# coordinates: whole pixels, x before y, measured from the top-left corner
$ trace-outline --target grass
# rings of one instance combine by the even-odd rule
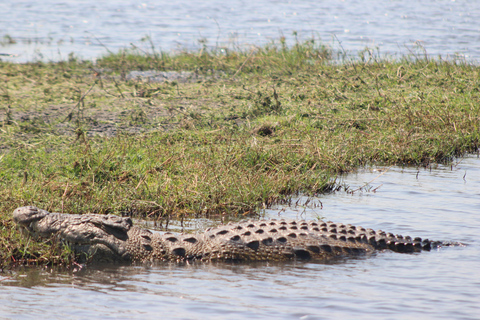
[[[480,67],[462,62],[406,58],[394,61],[367,55],[355,62],[333,63],[328,49],[312,40],[289,47],[281,40],[265,47],[246,50],[183,52],[174,54],[127,51],[99,58],[96,64],[72,59],[63,62],[15,64],[0,62],[0,99],[3,109],[0,114],[0,258],[2,267],[13,263],[68,264],[75,258],[65,247],[20,236],[11,218],[11,212],[18,206],[35,205],[50,211],[74,213],[108,213],[158,219],[229,216],[243,216],[282,201],[299,192],[311,194],[327,192],[337,189],[336,176],[369,164],[390,164],[426,166],[433,162],[447,162],[468,152],[478,152],[480,132]],[[159,83],[147,83],[137,79],[126,80],[130,70],[191,71],[193,76],[186,83],[178,80]]]

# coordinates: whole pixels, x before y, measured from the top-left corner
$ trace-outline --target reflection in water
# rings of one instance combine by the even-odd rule
[[[388,252],[380,252],[371,257],[347,259],[330,264],[311,262],[238,264],[186,264],[164,263],[117,266],[113,265],[89,266],[77,272],[30,268],[0,275],[0,318],[38,318],[39,314],[47,318],[69,318],[76,319],[95,318],[136,319],[159,318],[195,319],[199,318],[298,319],[352,318],[359,319],[385,318],[406,319],[476,319],[480,313],[478,298],[480,294],[480,254],[478,237],[480,204],[480,159],[468,157],[455,167],[441,166],[432,170],[393,167],[379,177],[378,169],[365,169],[344,178],[353,190],[372,180],[371,186],[351,194],[343,192],[322,196],[314,201],[321,201],[324,209],[303,207],[269,210],[267,216],[300,217],[311,219],[322,215],[325,219],[435,239],[468,242],[468,247],[443,248],[436,251],[418,254],[399,254]]]

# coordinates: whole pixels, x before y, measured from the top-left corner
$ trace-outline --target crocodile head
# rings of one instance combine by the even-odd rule
[[[83,215],[51,213],[37,208],[33,206],[19,207],[13,213],[13,218],[15,222],[28,231],[32,235],[45,238],[53,236],[57,237],[62,241],[68,243],[73,250],[78,253],[86,259],[98,261],[106,261],[129,260],[129,254],[127,248],[128,232],[132,226],[132,222],[130,218],[126,218],[109,215],[85,214]]]

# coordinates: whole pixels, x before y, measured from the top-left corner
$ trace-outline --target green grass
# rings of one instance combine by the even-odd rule
[[[336,188],[336,176],[368,164],[389,164],[426,166],[433,162],[447,162],[466,153],[478,151],[480,132],[480,67],[465,63],[405,58],[394,61],[373,57],[368,61],[330,63],[332,52],[313,40],[287,47],[282,38],[278,43],[250,50],[182,52],[178,54],[122,52],[101,58],[95,65],[73,59],[65,62],[15,64],[0,62],[0,105],[4,106],[0,113],[0,258],[4,267],[15,261],[23,263],[69,263],[73,256],[62,246],[32,240],[19,235],[11,218],[11,212],[18,206],[35,205],[50,211],[74,213],[109,213],[161,219],[245,215],[284,200],[299,192],[311,194],[328,192]],[[198,77],[192,82],[148,83],[124,79],[129,70],[152,70],[194,71]]]

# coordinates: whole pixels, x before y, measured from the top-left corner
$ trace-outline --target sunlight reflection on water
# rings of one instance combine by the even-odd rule
[[[297,31],[301,38],[306,39],[314,36],[335,49],[344,49],[354,54],[367,46],[374,50],[378,47],[382,53],[407,54],[412,50],[422,56],[424,46],[429,56],[454,56],[458,54],[477,61],[480,57],[480,42],[478,37],[480,29],[480,6],[473,0],[382,1],[362,0],[338,1],[281,1],[269,0],[247,1],[221,1],[217,0],[197,1],[146,1],[142,3],[130,0],[112,1],[61,1],[50,0],[40,1],[23,0],[0,2],[0,12],[4,13],[0,22],[0,53],[20,54],[15,58],[1,57],[8,60],[22,62],[40,59],[47,60],[65,60],[72,51],[81,58],[92,59],[111,51],[116,52],[133,44],[147,51],[151,50],[150,41],[141,41],[148,35],[156,48],[168,51],[179,48],[198,48],[204,45],[198,41],[205,39],[210,47],[225,46],[232,50],[246,44],[262,45],[285,34],[290,42],[295,41],[291,31]],[[11,37],[17,43],[11,43],[5,36]]]

